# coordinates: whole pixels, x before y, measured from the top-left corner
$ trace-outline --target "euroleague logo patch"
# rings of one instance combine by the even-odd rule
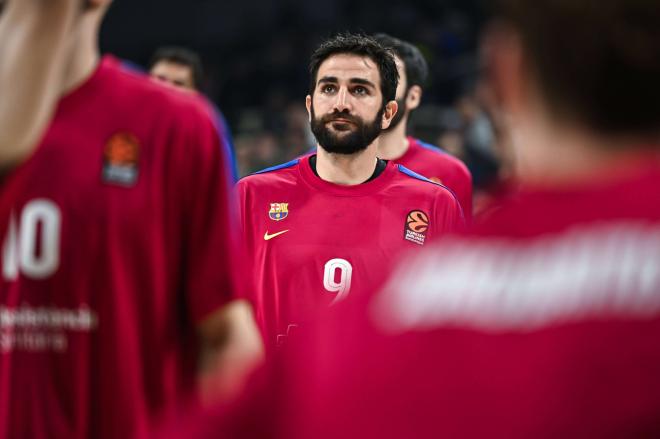
[[[112,183],[124,186],[132,186],[136,183],[138,175],[139,143],[136,137],[129,133],[117,133],[110,138],[106,144],[103,153],[103,166],[102,177],[104,182],[108,183]]]
[[[404,239],[405,239],[419,245],[423,245],[426,239],[426,235],[429,225],[429,217],[425,212],[418,210],[414,210],[407,215],[404,233]]]

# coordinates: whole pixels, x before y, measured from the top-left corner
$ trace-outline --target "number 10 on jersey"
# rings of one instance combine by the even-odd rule
[[[349,262],[343,259],[336,258],[326,262],[324,269],[324,288],[329,292],[336,293],[336,296],[332,302],[332,305],[344,299],[349,293],[351,285],[351,281],[353,268]]]
[[[57,271],[59,265],[61,214],[56,204],[46,199],[37,199],[26,203],[18,219],[12,212],[2,248],[2,275],[5,281],[15,281],[21,273],[30,279],[45,279]]]

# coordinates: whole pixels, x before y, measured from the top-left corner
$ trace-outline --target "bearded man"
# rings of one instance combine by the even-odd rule
[[[268,350],[272,351],[285,342],[321,310],[348,297],[365,295],[376,289],[400,254],[410,250],[418,250],[435,237],[462,227],[464,220],[460,204],[449,190],[399,165],[377,158],[378,137],[391,123],[397,111],[395,97],[399,75],[393,54],[372,38],[360,35],[344,34],[324,41],[312,56],[310,65],[311,83],[306,102],[312,130],[318,142],[317,153],[258,172],[243,179],[237,184],[243,239],[254,273],[249,294]]]

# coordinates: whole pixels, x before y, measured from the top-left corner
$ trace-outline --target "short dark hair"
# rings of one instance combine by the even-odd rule
[[[612,135],[660,135],[660,2],[656,0],[534,0],[499,0],[498,15],[519,34],[530,71],[550,109],[554,114],[573,119],[601,133]]]
[[[198,89],[202,86],[204,73],[201,58],[197,53],[187,48],[176,46],[159,47],[150,60],[149,69],[151,69],[158,63],[162,61],[169,62],[186,66],[190,68],[192,72],[194,87]]]
[[[399,77],[392,51],[384,47],[371,37],[361,34],[342,33],[335,36],[323,42],[312,54],[309,69],[311,77],[310,80],[310,94],[313,95],[316,85],[318,71],[322,63],[331,56],[341,54],[350,54],[369,58],[377,65],[380,76],[380,86],[383,97],[383,107],[390,101],[395,100],[398,81]]]
[[[379,33],[373,36],[375,40],[385,47],[389,48],[403,61],[406,75],[406,93],[411,87],[416,85],[423,88],[427,85],[429,70],[428,64],[425,58],[417,47],[410,43],[391,36],[384,33]]]

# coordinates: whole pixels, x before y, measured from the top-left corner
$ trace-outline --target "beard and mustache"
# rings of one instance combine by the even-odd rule
[[[317,119],[312,104],[311,111],[311,129],[317,141],[322,148],[328,152],[332,153],[348,155],[363,151],[383,132],[381,123],[384,108],[380,109],[372,121],[366,122],[360,117],[344,112],[333,112]],[[338,121],[333,128],[327,126],[334,121]]]

